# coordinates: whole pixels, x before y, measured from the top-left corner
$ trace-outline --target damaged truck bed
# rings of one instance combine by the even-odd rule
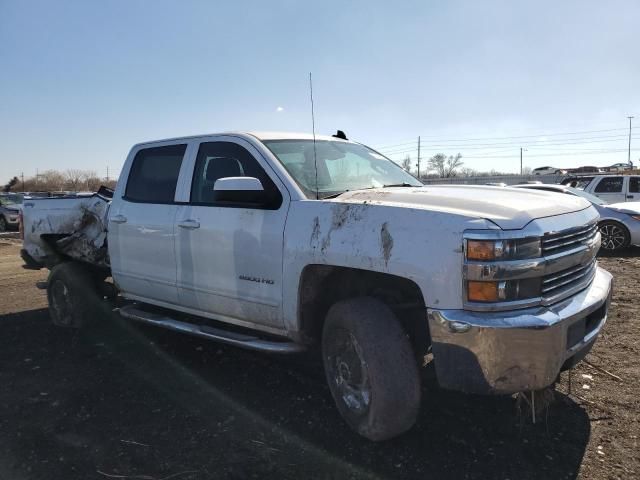
[[[25,200],[24,207],[30,211],[24,216],[23,229],[25,240],[22,255],[27,265],[35,268],[46,267],[57,264],[63,257],[91,264],[97,267],[108,269],[110,265],[107,244],[107,219],[111,199],[101,194],[94,194],[90,196],[78,197],[42,198]]]

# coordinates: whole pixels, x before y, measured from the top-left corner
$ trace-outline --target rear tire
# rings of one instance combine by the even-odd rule
[[[93,321],[98,315],[99,298],[95,279],[87,268],[77,262],[65,262],[54,266],[49,275],[47,285],[47,294],[50,316],[54,325],[70,328],[79,328]]]
[[[323,329],[322,342],[323,360],[327,381],[339,412],[353,430],[372,441],[380,441],[394,437],[408,430],[414,425],[420,408],[421,388],[419,373],[411,343],[399,322],[387,305],[371,297],[362,297],[338,302],[329,309]]]
[[[630,243],[630,234],[627,228],[619,222],[606,220],[599,224],[599,229],[602,238],[601,247],[603,249],[610,252],[618,251],[628,247]]]

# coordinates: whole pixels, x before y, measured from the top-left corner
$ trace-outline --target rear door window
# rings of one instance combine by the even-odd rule
[[[640,193],[640,177],[630,177],[629,180],[629,192],[632,193]]]
[[[186,149],[187,144],[180,144],[142,149],[136,154],[131,167],[125,193],[125,199],[133,202],[150,203],[173,203],[175,195],[178,177]]]
[[[595,191],[597,193],[618,193],[622,192],[623,184],[623,177],[606,177],[602,178],[598,185],[596,186]]]

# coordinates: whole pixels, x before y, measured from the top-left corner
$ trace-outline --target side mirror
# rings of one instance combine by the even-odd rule
[[[214,189],[214,200],[218,202],[225,202],[242,204],[263,205],[267,200],[267,196],[263,186],[259,179],[252,177],[226,177],[215,180]]]

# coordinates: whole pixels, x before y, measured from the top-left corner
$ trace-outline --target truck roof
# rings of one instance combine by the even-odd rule
[[[251,131],[230,131],[226,132],[209,133],[197,135],[175,137],[142,142],[136,145],[141,145],[152,144],[171,141],[182,140],[211,136],[221,136],[226,135],[244,137],[242,138],[252,137],[261,140],[314,140],[313,134],[296,132],[273,132]],[[349,142],[329,135],[322,135],[316,134],[314,139],[321,141],[332,141]]]

